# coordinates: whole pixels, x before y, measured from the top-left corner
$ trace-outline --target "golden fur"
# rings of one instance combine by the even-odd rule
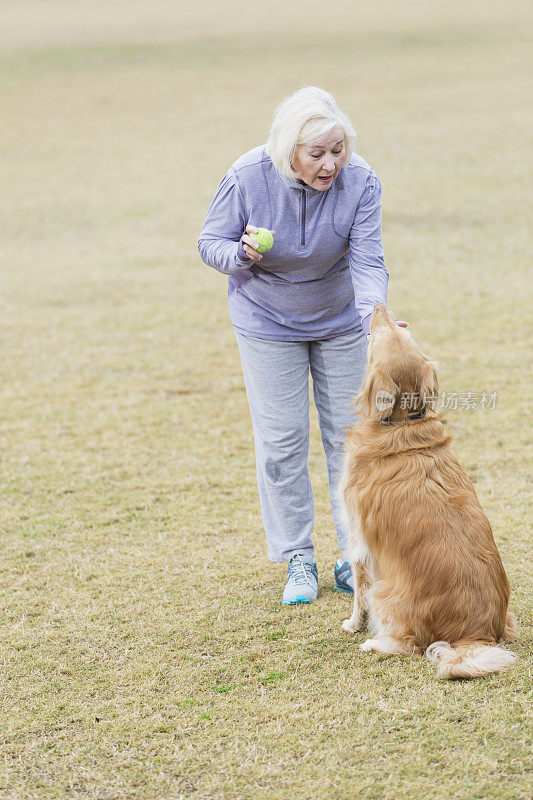
[[[495,645],[517,637],[513,620],[508,611],[509,585],[488,521],[479,503],[473,485],[452,454],[449,438],[430,398],[439,394],[435,367],[422,352],[407,329],[398,326],[386,304],[377,305],[371,320],[368,362],[360,393],[355,399],[360,421],[347,434],[344,468],[340,489],[350,530],[355,593],[353,616],[342,624],[346,631],[359,630],[367,611],[375,634],[360,647],[364,650],[409,654],[426,651],[429,658],[438,661],[438,678],[477,677],[502,669],[515,659],[511,652]]]

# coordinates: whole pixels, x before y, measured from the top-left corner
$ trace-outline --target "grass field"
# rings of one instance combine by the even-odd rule
[[[0,799],[78,798],[159,800],[198,799],[520,800],[531,797],[531,548],[527,530],[531,512],[531,290],[527,230],[531,193],[530,124],[531,18],[526,2],[347,3],[328,7],[312,3],[225,6],[133,1],[5,2],[0,3],[1,171],[1,555]],[[335,540],[317,424],[313,417],[310,461],[316,501],[315,544],[322,591],[311,607],[281,607],[285,568],[268,562],[257,497],[251,426],[236,342],[227,312],[225,279],[198,259],[196,241],[210,198],[235,157],[265,140],[274,105],[306,83],[331,90],[358,130],[358,151],[374,166],[384,185],[384,241],[390,275],[389,304],[439,365],[442,391],[498,392],[495,409],[445,412],[457,456],[471,477],[493,528],[512,586],[512,603],[520,625],[516,666],[485,681],[438,683],[430,662],[363,654],[340,627],[352,600],[332,590]]]

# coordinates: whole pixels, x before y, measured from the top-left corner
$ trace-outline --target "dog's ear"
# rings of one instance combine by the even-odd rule
[[[436,367],[436,362],[427,361],[423,369],[420,378],[420,384],[418,388],[419,396],[422,402],[423,406],[434,410],[439,391]]]
[[[361,388],[360,393],[356,399],[356,405],[366,418],[373,420],[379,420],[388,417],[392,411],[400,391],[398,385],[388,376],[383,371],[376,367],[373,367],[367,371]]]

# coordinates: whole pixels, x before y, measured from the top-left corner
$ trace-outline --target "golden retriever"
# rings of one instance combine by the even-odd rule
[[[514,653],[495,645],[517,637],[513,617],[508,613],[509,585],[488,520],[481,507],[472,484],[452,453],[449,438],[434,406],[438,388],[435,366],[422,352],[408,330],[398,326],[388,306],[377,304],[371,319],[367,369],[360,392],[354,401],[360,419],[347,433],[343,472],[338,493],[345,509],[350,532],[351,560],[354,579],[354,607],[352,617],[342,624],[347,632],[359,631],[367,611],[373,635],[359,647],[363,650],[410,655],[424,650],[430,659],[438,662],[438,678],[475,678],[499,671],[514,661]]]

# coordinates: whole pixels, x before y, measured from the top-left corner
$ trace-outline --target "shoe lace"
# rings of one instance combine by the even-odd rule
[[[303,559],[301,555],[297,554],[292,557],[289,564],[290,578],[293,579],[296,585],[302,585],[306,583],[312,587],[313,583],[311,577],[313,574],[312,569],[313,565]]]

